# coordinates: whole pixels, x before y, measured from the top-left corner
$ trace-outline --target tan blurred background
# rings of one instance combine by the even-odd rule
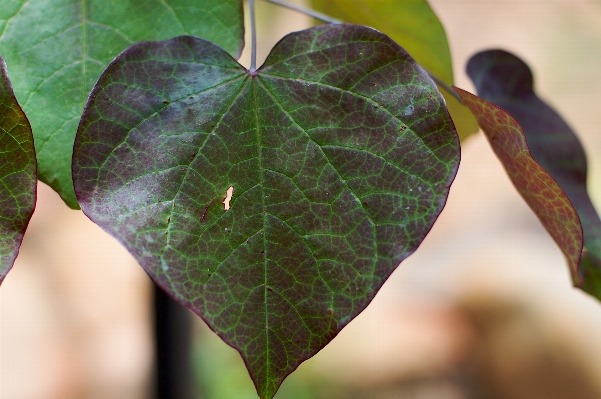
[[[304,364],[284,384],[278,398],[323,398],[508,399],[601,398],[601,304],[571,287],[564,258],[510,184],[481,133],[463,145],[461,167],[444,212],[418,252],[402,264],[384,286],[371,305],[326,348]],[[80,213],[67,209],[54,192],[41,183],[38,204],[16,264],[0,289],[0,399],[146,399],[153,354],[150,325],[150,287],[148,278],[122,247]],[[556,108],[579,134],[589,154],[589,183],[595,205],[601,207],[601,0],[429,0],[446,28],[454,58],[456,85],[474,92],[462,69],[470,55],[482,49],[503,48],[518,54],[532,66],[539,94]],[[243,399],[257,397],[238,355],[208,331],[199,320],[194,354],[202,399]],[[285,33],[309,26],[310,21],[303,16],[259,1],[259,59],[263,60],[273,44]]]

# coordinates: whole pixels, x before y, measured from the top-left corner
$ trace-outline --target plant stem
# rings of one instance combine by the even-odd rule
[[[332,24],[340,24],[344,22],[334,18],[322,13],[303,7],[299,6],[280,0],[265,0],[267,1],[299,12],[310,16],[321,21]]]
[[[193,326],[190,312],[183,306],[173,300],[160,288],[154,284],[154,312],[155,360],[155,366],[154,375],[156,392],[151,397],[155,399],[193,399],[196,397],[191,355],[193,332]]]
[[[251,24],[251,62],[249,72],[253,75],[256,71],[256,56],[257,46],[256,27],[255,4],[254,0],[248,0],[250,16]]]
[[[462,104],[465,105],[462,99],[461,98],[452,88],[430,72],[426,71],[430,77],[438,86],[446,91],[456,99]]]
[[[299,12],[305,14],[322,21],[326,23],[335,24],[340,24],[345,22],[334,18],[322,13],[303,7],[292,4],[282,0],[265,0],[265,1],[285,7]],[[450,94],[462,104],[464,104],[460,96],[450,87],[436,76],[426,71],[435,83]],[[255,11],[251,9],[251,18],[255,21],[252,13]],[[253,0],[249,0],[249,3],[252,4]],[[251,72],[252,70],[252,65],[253,65],[251,60]],[[254,37],[254,27],[253,29],[253,39]],[[253,49],[254,51],[254,44]]]

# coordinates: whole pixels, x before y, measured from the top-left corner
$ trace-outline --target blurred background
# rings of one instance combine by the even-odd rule
[[[366,310],[343,330],[331,344],[303,365],[285,381],[276,398],[361,399],[520,399],[601,398],[601,304],[571,286],[567,267],[560,251],[513,188],[481,133],[462,145],[462,162],[445,210],[418,251],[399,266]],[[0,399],[139,399],[152,397],[153,343],[150,279],[122,247],[78,211],[70,211],[50,188],[40,183],[38,205],[25,238],[19,258],[0,289]],[[473,52],[498,47],[514,52],[532,66],[539,95],[555,107],[578,133],[589,155],[589,188],[597,209],[601,207],[601,0],[429,0],[447,30],[454,61],[456,85],[475,92],[463,69]],[[257,397],[239,354],[219,340],[197,317],[194,322],[193,360],[198,399],[249,399]],[[259,62],[285,33],[309,27],[312,22],[304,16],[258,0],[259,40]],[[246,52],[242,63],[249,64]]]

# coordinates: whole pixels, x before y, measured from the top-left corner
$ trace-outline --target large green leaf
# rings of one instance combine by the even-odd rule
[[[446,34],[442,25],[426,0],[311,0],[313,7],[317,10],[346,22],[370,26],[385,33],[398,43],[422,66],[447,84],[453,84],[453,70],[452,61]]]
[[[381,31],[389,36],[398,43],[423,67],[447,85],[453,85],[453,72],[452,61],[446,34],[440,21],[429,5],[426,0],[311,0],[313,7],[322,12],[347,22],[370,26]],[[461,139],[463,140],[478,131],[478,125],[471,112],[448,92],[441,92],[449,105],[449,110]]]
[[[583,280],[583,289],[601,300],[601,222],[587,192],[587,163],[584,150],[578,138],[561,116],[537,96],[533,88],[533,75],[526,63],[513,54],[500,50],[489,50],[474,55],[467,64],[467,72],[474,83],[480,96],[511,113],[523,128],[532,157],[554,178],[577,210],[584,233],[584,249],[578,271]]]
[[[271,398],[285,377],[324,346],[369,303],[391,272],[419,246],[443,207],[459,161],[458,138],[443,101],[431,79],[396,43],[373,29],[351,25],[322,26],[286,36],[274,49],[259,72],[250,73],[215,45],[195,37],[181,37],[169,41],[139,43],[129,48],[110,64],[92,92],[79,128],[74,149],[73,175],[78,198],[85,213],[125,245],[157,283],[206,321],[227,343],[240,350],[261,397]]]
[[[73,189],[70,166],[74,136],[89,92],[104,69],[113,58],[130,45],[140,40],[162,40],[185,34],[200,36],[216,43],[232,54],[239,54],[243,45],[242,0],[0,0],[0,51],[11,68],[15,94],[29,117],[33,130],[39,166],[39,178],[56,190],[71,208],[78,207]]]
[[[0,56],[0,285],[12,266],[19,250],[24,233],[35,208],[36,196],[36,161],[31,128],[14,95],[8,76],[6,65],[4,61]]]
[[[577,271],[583,245],[583,236],[582,227],[577,213],[572,204],[560,186],[538,162],[533,158],[521,126],[512,115],[495,105],[481,98],[458,88],[454,88],[477,118],[478,122],[517,190],[537,216],[564,254],[569,264],[574,283],[579,283],[580,279]]]

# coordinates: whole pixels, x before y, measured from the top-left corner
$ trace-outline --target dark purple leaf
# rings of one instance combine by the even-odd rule
[[[202,39],[186,36],[163,42],[143,42],[132,46],[111,63],[91,93],[75,140],[73,172],[76,194],[85,214],[124,244],[160,286],[204,319],[219,336],[242,354],[261,398],[272,398],[284,378],[328,343],[351,320],[365,308],[396,266],[418,247],[442,209],[459,162],[458,138],[444,103],[432,80],[394,41],[370,28],[348,25],[318,27],[286,36],[273,50],[263,67],[251,74],[220,48]]]

